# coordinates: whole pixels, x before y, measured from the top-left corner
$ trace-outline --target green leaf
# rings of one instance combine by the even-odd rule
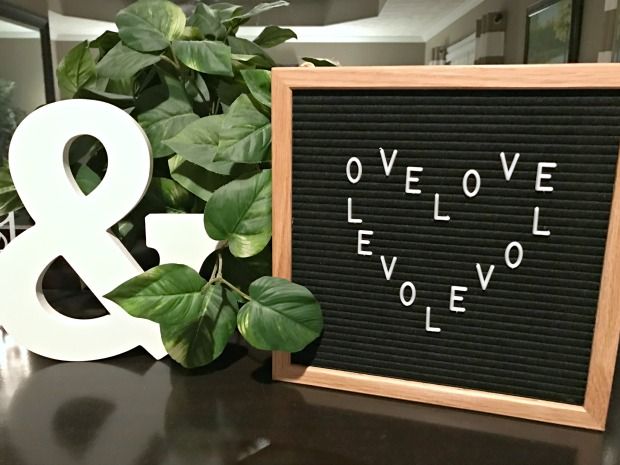
[[[215,173],[222,175],[229,175],[236,170],[237,167],[248,167],[251,165],[240,165],[233,162],[225,161],[214,161],[213,163],[206,165],[206,169]]]
[[[186,368],[194,368],[206,365],[220,356],[235,330],[236,324],[237,304],[233,295],[222,288],[220,284],[208,286],[204,294],[202,307],[190,325],[180,324],[172,326],[165,325],[161,327],[161,335],[165,348],[172,358]]]
[[[212,115],[198,120],[189,125],[185,128],[173,138],[164,141],[172,150],[185,159],[193,163],[206,168],[212,163],[218,149],[220,133],[225,116],[223,115]]]
[[[24,207],[18,195],[15,187],[12,181],[9,170],[7,166],[0,166],[0,215],[5,215]]]
[[[184,87],[180,81],[175,77],[167,74],[162,74],[162,84],[148,89],[143,94],[137,102],[137,109],[140,114],[137,119],[143,127],[151,125],[169,117],[185,114],[193,112],[193,108],[185,92]]]
[[[226,114],[221,127],[218,150],[215,160],[235,161],[241,163],[257,163],[265,160],[269,157],[271,141],[271,124],[269,119],[256,109],[247,95],[242,94],[232,105]]]
[[[323,327],[323,319],[320,305],[310,291],[304,287],[280,278],[268,277],[261,277],[250,285],[249,293],[252,300],[241,308],[237,317],[237,322],[239,330],[246,340],[253,346],[259,349],[292,352],[300,351],[320,335]]]
[[[202,40],[206,38],[199,28],[192,26],[186,26],[183,33],[181,37],[182,40]]]
[[[101,92],[105,91],[108,86],[110,79],[106,77],[95,76],[84,86],[75,94],[73,98],[76,98],[76,94],[77,96],[81,90],[91,90],[97,92]]]
[[[240,76],[237,76],[233,79],[219,79],[213,84],[215,87],[216,93],[222,105],[230,106],[241,95],[249,92],[247,86]],[[213,83],[213,78],[209,80]]]
[[[103,91],[92,88],[84,88],[76,93],[75,98],[82,98],[96,100],[112,104],[120,108],[128,108],[132,106],[134,102],[134,100],[132,96]]]
[[[245,81],[253,97],[262,104],[270,108],[271,106],[271,72],[267,70],[260,70],[242,70],[241,74]]]
[[[294,38],[297,39],[296,33],[290,29],[286,28],[281,28],[277,26],[268,26],[254,39],[254,43],[264,48],[270,48],[285,42],[290,39]]]
[[[193,205],[193,199],[190,193],[183,186],[171,179],[159,177],[153,177],[143,200],[141,202],[140,207],[146,209],[146,212],[157,212],[178,213],[189,212]]]
[[[226,2],[215,3],[210,5],[211,8],[216,11],[221,21],[225,21],[240,13],[244,9],[240,6]]]
[[[235,180],[225,185],[214,192],[205,209],[205,227],[209,236],[216,240],[228,240],[232,255],[243,258],[254,256],[264,249],[270,240],[272,228],[271,221],[271,170],[265,170],[249,178]]]
[[[228,40],[230,46],[233,54],[244,55],[255,55],[256,57],[251,61],[258,67],[268,69],[276,65],[271,57],[258,45],[248,40],[231,36]]]
[[[110,31],[106,31],[95,40],[89,43],[90,48],[95,48],[99,49],[100,57],[104,55],[116,45],[120,40],[119,33]]]
[[[124,43],[135,50],[142,52],[151,52],[164,50],[169,46],[171,41],[182,36],[186,23],[185,14],[180,7],[167,0],[141,0],[132,4],[119,12],[116,18],[116,24],[119,30],[119,35]]]
[[[100,184],[101,180],[98,174],[94,171],[87,165],[81,165],[77,172],[75,176],[75,180],[77,184],[80,189],[85,195],[89,195]]]
[[[104,147],[99,140],[91,136],[83,135],[74,139],[69,148],[69,161],[72,166],[89,164],[92,159],[96,156],[99,151],[104,151]]]
[[[172,49],[177,58],[186,66],[191,69],[201,72],[215,75],[228,76],[233,76],[232,66],[231,51],[230,47],[220,42],[204,40],[206,41],[175,41],[172,45]]]
[[[125,46],[121,41],[106,54],[97,65],[97,72],[99,76],[115,79],[127,79],[132,77],[139,71],[160,61],[161,56],[142,53]]]
[[[88,45],[88,41],[84,41],[72,48],[59,64],[57,70],[58,85],[67,96],[72,97],[79,89],[85,85],[96,76],[95,62]]]
[[[132,96],[133,98],[134,90],[134,76],[128,78],[122,79],[110,79],[110,80],[106,89],[106,92],[114,94]]]
[[[144,128],[152,146],[154,158],[159,158],[171,155],[173,152],[163,141],[174,136],[184,128],[199,118],[196,114],[190,113],[192,114],[187,114],[172,116],[147,127]]]
[[[119,305],[132,316],[151,320],[160,324],[163,343],[171,357],[187,368],[202,366],[212,361],[220,355],[234,331],[237,308],[234,298],[218,284],[208,284],[196,271],[184,265],[170,264],[156,267],[126,282],[105,296]]]
[[[226,38],[226,28],[222,25],[220,12],[203,3],[199,3],[196,8],[193,15],[188,19],[188,25],[196,27],[206,36],[217,40]]]
[[[199,116],[195,114],[187,96],[182,83],[172,76],[164,75],[164,84],[150,89],[142,96],[138,103],[140,113],[136,119],[144,129],[151,143],[154,157],[159,158],[171,155],[175,152],[163,142],[175,136],[188,125],[199,119]],[[144,111],[145,107],[150,109]]]
[[[135,225],[130,220],[124,219],[119,222],[115,227],[115,235],[123,242],[135,229]]]
[[[287,6],[289,5],[289,2],[282,0],[272,2],[264,3],[260,3],[245,13],[238,15],[233,15],[229,18],[222,21],[225,23],[232,23],[234,27],[238,27],[239,25],[243,24],[253,17],[270,10],[276,8]]]
[[[239,62],[246,63],[251,62],[251,61],[256,59],[258,57],[255,55],[235,54],[232,54],[232,59]]]
[[[105,296],[119,305],[132,316],[151,320],[160,324],[173,325],[179,321],[183,315],[179,315],[180,308],[186,310],[202,300],[200,293],[207,282],[199,274],[188,266],[175,264],[166,264],[154,268],[127,281]]]
[[[320,58],[304,57],[301,59],[305,62],[311,63],[315,65],[317,67],[336,67],[339,65],[338,64],[331,60],[324,58]]]
[[[177,155],[169,159],[169,167],[172,178],[183,187],[206,202],[211,199],[212,193],[233,179],[232,177],[212,172],[188,161]]]
[[[195,77],[189,77],[185,84],[185,90],[187,94],[194,102],[199,103],[207,103],[210,99],[210,92],[206,83],[204,79],[200,73],[195,73]]]

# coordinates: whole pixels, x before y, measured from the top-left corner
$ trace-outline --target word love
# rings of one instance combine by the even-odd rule
[[[554,187],[549,184],[552,177],[550,170],[557,168],[557,162],[539,162],[537,168],[534,189],[540,192],[552,192]],[[462,180],[463,195],[470,200],[480,194],[482,186],[482,178],[477,170],[471,169],[464,173]],[[420,166],[407,166],[404,184],[404,193],[415,197],[423,193],[418,184],[425,169]],[[506,246],[504,253],[504,262],[509,269],[517,269],[523,261],[524,251],[522,245],[514,240]],[[463,305],[464,293],[468,292],[468,287],[452,285],[450,289],[449,310],[460,314],[467,310]],[[357,235],[357,254],[361,256],[372,256],[371,241],[374,231],[360,228]],[[358,157],[350,157],[346,166],[346,175],[349,182],[354,185],[360,182],[363,176],[363,165]],[[415,303],[417,292],[415,284],[409,280],[400,285],[399,297],[403,306],[410,307]],[[501,166],[506,182],[511,181],[521,154],[516,153],[509,162],[504,151],[499,156],[498,164]],[[475,268],[482,291],[486,291],[496,266],[491,264],[484,273],[481,263],[476,263]],[[380,148],[379,153],[386,177],[390,177],[399,150],[393,150],[389,160],[384,149]],[[540,206],[535,206],[532,215],[532,236],[550,236],[552,231],[539,228]],[[396,256],[388,260],[381,254],[380,260],[386,281],[390,281],[398,260]],[[452,219],[449,214],[440,214],[440,193],[434,193],[433,219],[437,222],[448,222]],[[347,200],[347,222],[351,224],[362,224],[364,219],[355,217],[353,200],[350,196]],[[426,306],[426,332],[439,333],[441,328],[431,325],[431,308]]]

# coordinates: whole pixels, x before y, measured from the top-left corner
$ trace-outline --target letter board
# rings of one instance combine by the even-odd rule
[[[618,199],[614,200],[620,132],[620,67],[616,65],[565,65],[557,66],[434,67],[275,69],[273,75],[274,173],[274,274],[306,285],[320,300],[325,316],[325,331],[319,340],[298,354],[274,353],[275,379],[595,429],[604,429],[617,350],[620,319],[618,313]]]

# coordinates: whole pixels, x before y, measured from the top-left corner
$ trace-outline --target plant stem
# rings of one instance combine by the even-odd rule
[[[227,286],[247,301],[251,301],[252,299],[249,295],[245,293],[222,277],[219,277],[215,279],[218,280]]]
[[[216,263],[212,271],[212,273],[208,284],[212,282],[215,279],[217,271],[218,271],[218,264]]]
[[[222,254],[218,252],[218,259],[217,270],[218,268],[217,276],[218,278],[222,278],[223,280],[223,274],[222,276],[223,270],[223,261]]]
[[[176,71],[180,73],[181,71],[181,69],[178,63],[179,62],[174,61],[165,55],[161,55],[162,60],[165,61],[174,67]]]
[[[193,75],[190,75],[188,80],[192,86],[193,86],[200,97],[203,101],[206,105],[209,101],[205,96],[199,87],[196,83],[195,78],[194,80]],[[197,74],[200,75],[200,73]]]
[[[213,100],[212,99],[212,103],[211,114],[213,115],[217,114],[220,104],[220,100],[221,99],[217,98]]]

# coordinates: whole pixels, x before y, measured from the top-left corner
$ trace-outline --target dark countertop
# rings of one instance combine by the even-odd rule
[[[61,363],[38,357],[14,345],[10,337],[4,335],[0,350],[0,464],[21,465],[113,464],[117,465],[210,464],[331,465],[376,464],[437,465],[441,464],[620,465],[620,398],[617,378],[606,434],[481,414],[289,384],[271,382],[268,354],[249,352],[240,345],[230,345],[222,358],[210,367],[189,372],[167,359],[156,363],[140,349],[107,361],[86,363]]]

